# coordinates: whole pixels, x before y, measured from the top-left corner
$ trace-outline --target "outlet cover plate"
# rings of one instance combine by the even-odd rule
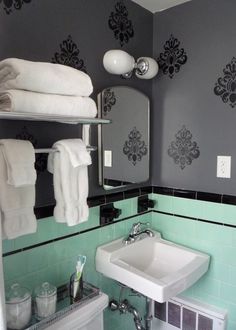
[[[231,178],[231,156],[217,156],[217,177],[220,178]]]

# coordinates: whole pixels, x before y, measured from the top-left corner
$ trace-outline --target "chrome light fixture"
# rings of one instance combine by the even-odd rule
[[[155,77],[158,72],[158,65],[156,61],[152,58],[148,57],[142,57],[138,58],[136,62],[134,58],[126,52],[121,50],[110,50],[105,53],[103,60],[103,64],[106,71],[112,74],[122,75],[125,78],[130,78],[134,72],[137,77],[141,79],[151,79]]]

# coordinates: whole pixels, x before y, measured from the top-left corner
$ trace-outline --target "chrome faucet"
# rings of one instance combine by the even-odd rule
[[[134,223],[130,231],[130,232],[126,238],[124,238],[123,243],[127,245],[128,244],[130,244],[138,240],[140,240],[146,237],[154,237],[155,235],[153,231],[149,229],[148,230],[149,222],[145,223],[137,222],[139,223]]]

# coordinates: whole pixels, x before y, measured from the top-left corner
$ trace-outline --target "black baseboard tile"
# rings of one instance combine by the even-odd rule
[[[87,201],[88,202],[88,206],[91,208],[92,207],[100,206],[101,205],[106,204],[106,199],[105,195],[101,195],[99,196],[89,197]]]
[[[228,195],[223,195],[222,198],[222,203],[225,204],[236,205],[236,196]]]
[[[120,192],[109,194],[106,195],[106,202],[107,204],[119,201],[124,200],[124,192],[122,192],[124,191]]]
[[[153,187],[152,186],[149,186],[145,187],[141,187],[140,189],[140,193],[141,195],[145,195],[149,194],[153,192]]]
[[[197,192],[197,200],[208,201],[206,202],[222,203],[222,197],[223,195],[213,193],[203,192]]]
[[[174,189],[174,197],[177,197],[189,199],[196,199],[197,195],[197,192],[196,191],[186,190],[178,189]]]
[[[165,195],[172,196],[174,196],[174,190],[173,188],[163,187],[153,186],[153,193]]]
[[[124,191],[124,198],[126,199],[133,198],[137,197],[141,195],[141,191],[140,188],[135,188],[135,189]]]

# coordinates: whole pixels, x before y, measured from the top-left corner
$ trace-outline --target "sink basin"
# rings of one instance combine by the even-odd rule
[[[166,240],[162,239],[160,233],[154,231],[155,237],[147,237],[143,239],[127,245],[123,243],[123,239],[116,240],[97,248],[96,257],[96,267],[97,271],[108,277],[118,281],[125,285],[158,302],[164,302],[185,290],[195,283],[208,269],[210,257],[207,255],[171,242]]]

